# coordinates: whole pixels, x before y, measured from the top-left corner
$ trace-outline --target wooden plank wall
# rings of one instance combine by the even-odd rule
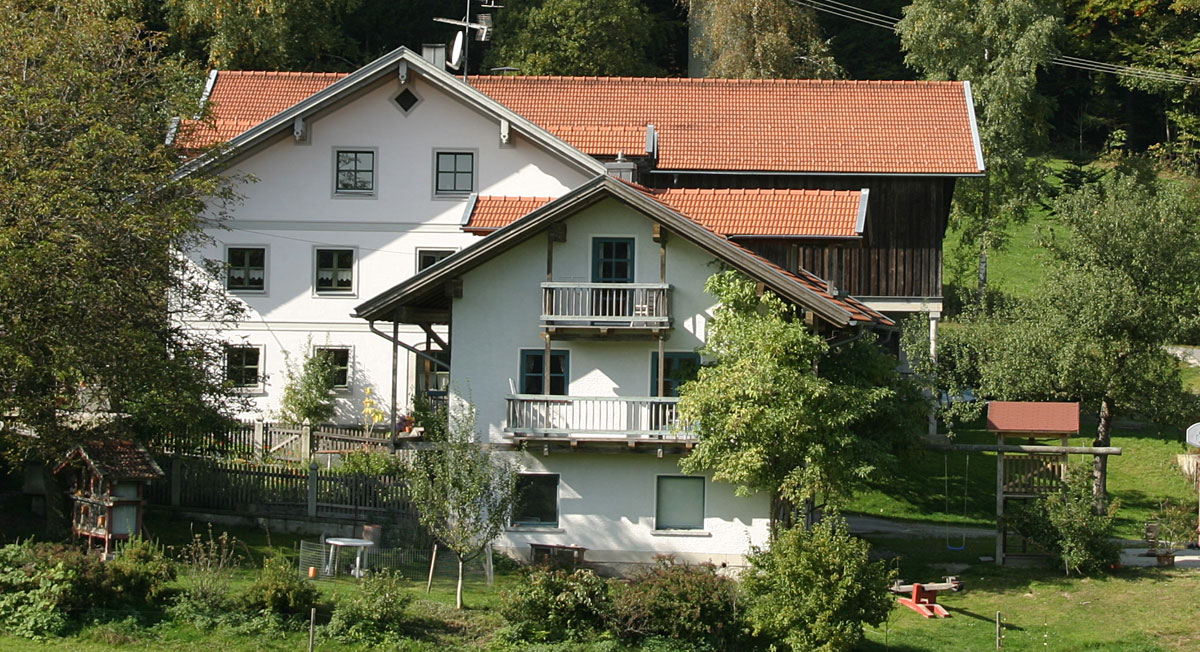
[[[826,248],[832,247],[834,263],[840,267],[838,287],[854,296],[913,297],[942,297],[942,249],[955,179],[939,177],[795,176],[759,175],[674,175],[650,174],[642,181],[653,187],[744,188],[810,188],[839,190],[868,188],[870,192],[864,238],[860,244],[833,245],[822,243],[801,246],[798,253],[799,266],[823,278],[831,277],[826,261]],[[792,242],[779,239],[738,239],[738,243],[787,268]]]

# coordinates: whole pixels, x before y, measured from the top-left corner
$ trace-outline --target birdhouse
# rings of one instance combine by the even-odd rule
[[[164,477],[164,473],[144,447],[132,441],[115,439],[87,443],[75,448],[56,469],[54,473],[69,472],[71,476],[70,489],[72,504],[72,529],[76,536],[88,537],[89,541],[101,543],[106,557],[112,549],[114,541],[126,540],[141,533],[144,507],[145,487],[150,481]]]

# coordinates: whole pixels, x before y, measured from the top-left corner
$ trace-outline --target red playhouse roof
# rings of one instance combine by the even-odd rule
[[[1015,402],[993,401],[988,405],[987,430],[991,432],[1019,432],[1076,433],[1080,430],[1079,403],[1075,402]]]

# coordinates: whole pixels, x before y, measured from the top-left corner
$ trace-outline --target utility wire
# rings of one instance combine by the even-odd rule
[[[1177,83],[1200,84],[1200,77],[1190,76],[1169,72],[1101,62],[1060,54],[1049,61],[1056,65],[1096,72],[1126,76],[1167,83]],[[888,15],[868,10],[836,0],[791,0],[793,3],[819,11],[869,25],[894,31],[899,19]]]

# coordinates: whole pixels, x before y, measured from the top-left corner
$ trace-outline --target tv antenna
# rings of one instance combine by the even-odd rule
[[[468,75],[469,33],[474,29],[474,40],[482,42],[490,40],[493,27],[492,13],[482,13],[477,15],[477,22],[471,21],[471,0],[466,0],[466,16],[462,19],[457,19],[434,17],[434,21],[458,26],[464,29],[456,34],[449,61],[449,66],[456,71],[461,68],[463,81],[467,82]],[[502,5],[495,4],[495,0],[484,0],[480,8],[502,8]]]

